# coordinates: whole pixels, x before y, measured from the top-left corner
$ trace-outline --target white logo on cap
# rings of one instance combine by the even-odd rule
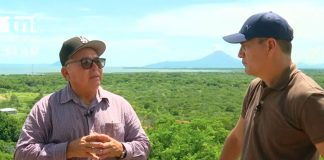
[[[250,30],[248,29],[252,26],[247,25],[245,26],[247,31],[248,30]]]
[[[84,44],[89,42],[89,40],[82,36],[79,36],[81,42]]]

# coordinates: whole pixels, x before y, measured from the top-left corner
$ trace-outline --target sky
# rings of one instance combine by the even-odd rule
[[[256,13],[272,11],[285,18],[294,30],[293,50],[292,57],[294,62],[312,64],[324,63],[324,2],[319,0],[310,1],[286,0],[274,0],[270,1],[254,0],[124,0],[120,1],[106,0],[27,0],[14,0],[10,1],[0,0],[0,64],[51,64],[59,61],[59,52],[64,41],[75,36],[83,36],[91,40],[95,39],[104,41],[108,47],[103,55],[107,60],[107,65],[114,67],[140,67],[159,62],[170,61],[193,60],[202,58],[216,51],[220,50],[237,59],[237,54],[240,44],[230,44],[223,41],[222,36],[238,32],[247,18]]]

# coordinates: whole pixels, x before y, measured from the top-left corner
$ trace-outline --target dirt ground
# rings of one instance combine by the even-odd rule
[[[0,101],[7,99],[6,98],[0,95]]]

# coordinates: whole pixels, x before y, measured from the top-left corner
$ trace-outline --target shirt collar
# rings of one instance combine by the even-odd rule
[[[78,97],[74,92],[71,87],[70,83],[69,82],[61,92],[60,98],[60,102],[61,104],[66,103],[72,100],[76,103],[78,103],[79,99],[80,98],[76,98]]]
[[[81,104],[79,97],[76,95],[71,86],[69,82],[63,89],[61,93],[60,100],[60,102],[61,104],[66,103],[72,100],[73,101],[76,103]],[[107,100],[107,102],[109,102],[108,97],[109,97],[107,93],[103,91],[105,90],[100,86],[99,87],[96,96],[96,100],[99,104],[102,100]]]
[[[279,79],[274,85],[269,87],[270,88],[274,89],[275,90],[282,90],[287,87],[294,74],[299,71],[296,66],[297,65],[293,64],[291,66],[284,70],[284,71],[281,75]],[[262,85],[263,87],[267,87],[264,81],[262,81]]]
[[[106,91],[105,93],[104,90],[101,86],[99,86],[98,91],[96,97],[97,101],[100,102],[103,100],[106,100],[109,104],[109,96]]]

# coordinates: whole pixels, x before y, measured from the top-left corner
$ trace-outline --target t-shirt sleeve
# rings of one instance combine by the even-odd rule
[[[256,78],[258,79],[254,79],[250,84],[246,92],[245,96],[243,100],[243,104],[241,114],[242,117],[245,118],[248,108],[249,110],[249,105],[252,99],[253,95],[254,94],[255,94],[256,89],[259,83],[261,82],[260,79]]]
[[[315,144],[317,143],[324,142],[324,93],[314,93],[309,96],[305,101],[303,109],[301,113],[301,121],[302,127],[308,135],[313,143]]]
[[[245,118],[247,110],[248,110],[248,105],[249,101],[248,103],[248,97],[250,96],[248,96],[250,92],[249,92],[251,88],[252,87],[249,87],[246,92],[243,102],[243,104],[241,113],[241,117]]]

